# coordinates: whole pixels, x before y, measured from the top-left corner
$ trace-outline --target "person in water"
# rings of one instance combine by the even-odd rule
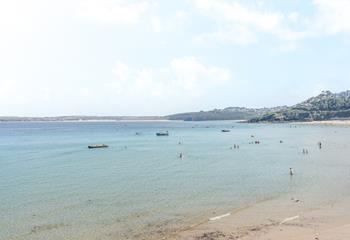
[[[290,176],[293,176],[294,174],[293,168],[290,168],[289,170]]]

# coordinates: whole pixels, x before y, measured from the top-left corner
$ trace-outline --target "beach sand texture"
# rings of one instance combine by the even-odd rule
[[[314,208],[301,200],[292,198],[291,199],[283,198],[285,199],[269,200],[246,208],[214,221],[209,221],[179,233],[170,240],[233,240],[237,239],[246,240],[335,240],[346,240],[350,239],[350,203],[349,198],[340,202],[330,202],[320,207]]]
[[[296,124],[313,125],[332,125],[337,126],[335,125],[346,126],[350,126],[350,120],[327,120],[323,121],[319,121],[305,122],[301,122]]]

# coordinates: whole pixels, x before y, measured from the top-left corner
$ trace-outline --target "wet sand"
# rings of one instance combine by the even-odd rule
[[[282,199],[276,199],[267,201],[235,211],[228,213],[219,214],[217,218],[209,219],[204,223],[179,233],[168,239],[175,240],[233,240],[237,239],[246,240],[312,240],[346,240],[350,239],[350,199],[346,199],[336,202],[327,202],[320,205],[314,205],[295,198],[284,198]]]

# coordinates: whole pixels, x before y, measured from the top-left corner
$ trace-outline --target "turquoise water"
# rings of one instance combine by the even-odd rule
[[[117,239],[136,238],[140,236],[160,236],[230,210],[267,199],[289,194],[298,194],[304,198],[332,200],[350,195],[350,127],[292,125],[287,124],[265,125],[243,124],[227,121],[219,122],[140,122],[14,123],[0,123],[0,239]],[[88,150],[87,144],[107,143],[110,148]],[[154,134],[161,130],[169,130],[170,137],[158,137]],[[288,167],[293,167],[296,174],[291,179]],[[309,155],[301,154],[303,148],[308,148]],[[319,140],[324,144],[322,150],[317,147]],[[230,133],[222,133],[220,129],[231,129]],[[235,144],[239,144],[240,149],[229,149]],[[248,144],[259,139],[261,144]],[[184,159],[178,158],[182,151]]]

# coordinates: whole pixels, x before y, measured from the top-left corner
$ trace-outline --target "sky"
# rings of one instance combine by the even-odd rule
[[[253,107],[269,107],[281,105],[293,105],[325,90],[338,92],[350,89],[350,0],[138,0],[0,0],[0,116],[50,116],[73,115],[163,115],[181,112],[207,110],[232,106]]]

